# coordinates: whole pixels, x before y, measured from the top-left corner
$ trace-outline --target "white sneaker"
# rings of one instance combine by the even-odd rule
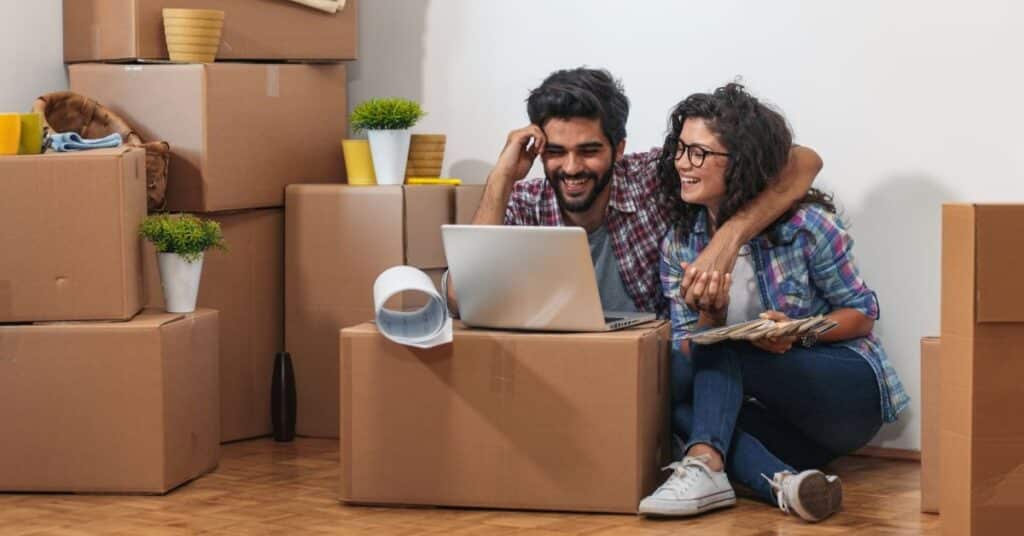
[[[784,512],[797,515],[808,522],[817,522],[825,519],[840,510],[842,501],[842,488],[840,479],[833,475],[827,475],[817,470],[807,470],[795,475],[787,472],[775,473],[773,479],[769,480],[776,494],[778,505]]]
[[[734,492],[724,471],[712,471],[707,465],[709,459],[706,455],[697,457],[686,457],[680,462],[675,462],[664,468],[673,471],[665,483],[649,496],[643,499],[638,507],[641,514],[663,516],[691,516],[711,510],[734,505],[736,501]]]

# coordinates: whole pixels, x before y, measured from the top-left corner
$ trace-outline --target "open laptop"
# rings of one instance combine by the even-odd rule
[[[460,225],[442,225],[442,235],[451,277],[457,294],[461,320],[469,326],[544,331],[606,331],[619,329],[655,319],[655,314],[603,311],[589,248],[586,232],[580,227],[547,227]]]

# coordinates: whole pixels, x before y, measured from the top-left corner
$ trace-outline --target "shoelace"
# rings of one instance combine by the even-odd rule
[[[790,506],[784,492],[782,483],[783,479],[782,476],[789,473],[775,473],[774,478],[770,478],[766,475],[762,473],[761,475],[771,486],[777,500],[778,505],[783,512],[790,515]]]
[[[680,461],[674,462],[662,468],[662,470],[672,470],[674,475],[660,487],[658,491],[665,490],[670,490],[678,495],[686,492],[691,485],[696,481],[700,471],[706,471],[706,463],[711,460],[705,455],[697,457],[687,457]],[[696,470],[691,470],[691,468],[696,468]]]

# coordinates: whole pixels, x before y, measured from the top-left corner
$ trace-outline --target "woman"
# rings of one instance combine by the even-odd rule
[[[641,513],[656,515],[692,515],[736,503],[730,479],[751,488],[758,497],[806,520],[816,523],[837,511],[842,503],[839,477],[823,474],[818,468],[865,445],[885,422],[893,422],[909,401],[872,328],[880,309],[875,295],[860,278],[851,253],[852,240],[837,217],[830,197],[812,189],[803,202],[742,248],[732,273],[697,282],[708,289],[698,312],[687,308],[678,291],[686,266],[698,256],[718,227],[767,187],[785,164],[793,138],[783,117],[748,94],[740,84],[730,84],[710,94],[692,94],[674,109],[658,173],[674,201],[674,226],[662,243],[661,277],[664,294],[670,299],[675,364],[693,368],[673,375],[693,375],[692,393],[675,393],[674,428],[685,441],[683,459],[668,466],[673,470],[666,483],[639,504]],[[781,320],[824,314],[839,324],[816,339],[787,337],[692,346],[683,336],[693,331],[764,317]]]

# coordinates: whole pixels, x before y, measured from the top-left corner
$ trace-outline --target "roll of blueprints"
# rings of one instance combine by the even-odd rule
[[[399,344],[421,348],[429,348],[452,342],[453,337],[452,322],[447,309],[446,301],[440,294],[429,277],[419,269],[408,266],[394,266],[380,274],[373,285],[376,323],[379,331],[388,339]],[[385,303],[392,297],[403,292],[420,292],[426,295],[427,303],[418,309],[409,311],[385,309]]]

